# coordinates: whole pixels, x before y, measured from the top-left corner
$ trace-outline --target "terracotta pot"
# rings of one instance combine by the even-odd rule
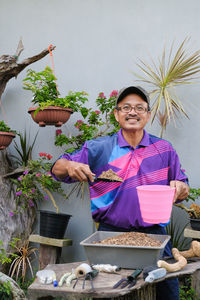
[[[0,150],[2,150],[9,146],[12,141],[12,140],[16,135],[15,133],[9,132],[1,132],[0,130]]]
[[[54,106],[51,106],[47,107],[42,110],[39,110],[34,116],[35,111],[39,108],[37,107],[33,107],[29,108],[28,113],[30,113],[34,121],[39,124],[40,127],[44,127],[48,125],[56,125],[54,126],[59,127],[61,126],[68,121],[68,120],[73,112],[73,110],[69,108],[58,107]]]

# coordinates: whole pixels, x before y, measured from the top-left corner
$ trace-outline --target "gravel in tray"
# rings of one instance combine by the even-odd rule
[[[94,242],[92,243],[98,244],[117,245],[123,245],[142,246],[155,247],[159,247],[162,245],[161,241],[159,241],[148,236],[147,234],[138,232],[130,232],[121,234],[118,235],[113,237],[107,238],[101,241]]]

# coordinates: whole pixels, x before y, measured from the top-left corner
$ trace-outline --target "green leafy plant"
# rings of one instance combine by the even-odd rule
[[[17,165],[24,167],[27,166],[28,162],[28,161],[32,159],[32,151],[36,141],[38,135],[38,131],[37,134],[35,136],[31,145],[29,143],[30,138],[30,134],[29,132],[29,137],[27,137],[27,134],[25,130],[24,133],[17,133],[17,134],[19,137],[19,144],[14,141],[14,147],[18,154],[18,156],[14,155],[11,155],[11,157],[15,158],[15,163],[16,161]]]
[[[179,287],[179,294],[180,300],[200,300],[200,297],[198,297],[196,292],[194,288],[191,285],[191,276],[187,277],[185,277],[183,278]]]
[[[193,81],[196,77],[194,76],[200,73],[200,50],[196,51],[191,54],[187,50],[185,46],[189,39],[185,39],[180,45],[172,58],[174,46],[173,43],[169,52],[168,59],[166,57],[166,48],[164,47],[162,55],[157,65],[153,60],[151,65],[142,60],[137,65],[144,74],[143,76],[136,73],[134,73],[139,79],[141,81],[151,86],[150,96],[153,101],[152,110],[152,124],[155,119],[156,115],[160,121],[161,129],[160,136],[162,137],[164,131],[171,118],[175,121],[175,117],[177,116],[177,113],[182,114],[187,117],[188,117],[187,113],[183,107],[181,100],[177,96],[175,92],[175,87],[179,86],[193,83]]]
[[[82,114],[84,114],[83,104],[88,100],[87,95],[84,91],[82,92],[74,92],[70,91],[64,98],[60,97],[60,94],[57,88],[56,79],[51,68],[47,66],[43,71],[37,72],[31,69],[27,70],[27,76],[24,80],[24,90],[30,90],[33,94],[32,103],[39,106],[38,110],[50,106],[56,106],[61,107],[70,108],[74,111],[82,111]]]
[[[56,134],[55,145],[58,146],[63,146],[63,145],[67,146],[66,152],[70,153],[77,149],[79,149],[84,142],[91,139],[96,138],[117,132],[120,128],[118,124],[115,119],[113,112],[114,108],[116,105],[116,99],[119,91],[113,90],[108,98],[105,96],[103,92],[99,93],[99,94],[96,100],[96,104],[99,110],[94,110],[91,108],[84,107],[79,111],[82,115],[84,120],[77,120],[74,125],[78,130],[77,134],[73,136],[64,134],[60,129],[56,130]],[[82,113],[84,110],[84,114]]]
[[[2,265],[6,263],[8,264],[12,262],[12,258],[16,256],[15,255],[14,253],[10,253],[6,252],[6,251],[3,247],[3,243],[1,239],[0,241],[0,262]],[[9,242],[9,246],[13,248],[15,248],[16,244],[19,240],[18,238],[14,238]]]
[[[15,133],[17,132],[13,130],[12,131],[10,127],[6,125],[4,121],[2,121],[4,120],[0,121],[0,132],[10,132]]]
[[[4,281],[6,282],[0,283],[0,299],[3,300],[12,300],[13,298],[11,289],[11,285],[9,281]]]
[[[58,214],[59,210],[53,195],[52,193],[54,192],[58,193],[64,197],[65,195],[63,190],[61,187],[61,182],[54,180],[50,173],[50,169],[52,164],[50,161],[53,157],[49,154],[45,153],[39,153],[40,158],[36,160],[29,160],[26,168],[23,174],[16,179],[11,179],[16,186],[16,196],[17,210],[10,212],[10,217],[17,213],[21,210],[25,210],[29,207],[37,207],[37,203],[42,200],[50,198]]]
[[[189,206],[191,207],[189,208],[182,203],[177,203],[176,206],[181,208],[185,210],[192,218],[200,219],[200,205],[193,203]],[[194,202],[200,198],[200,189],[192,188],[191,188],[188,196],[185,200],[187,203],[190,199],[191,200]]]

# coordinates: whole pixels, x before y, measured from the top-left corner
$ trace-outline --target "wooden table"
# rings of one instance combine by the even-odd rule
[[[72,240],[70,239],[57,239],[40,236],[40,235],[33,234],[29,236],[29,241],[32,242],[38,243],[40,244],[39,253],[39,268],[40,270],[45,268],[48,264],[52,264],[59,263],[61,255],[62,247],[71,246],[72,244]]]
[[[143,299],[148,300],[152,300],[156,299],[155,294],[155,288],[156,282],[161,281],[160,279],[153,283],[146,283],[143,279],[142,274],[140,275],[136,284],[133,288],[129,289],[128,288],[120,289],[112,289],[113,285],[122,278],[127,276],[131,274],[134,270],[127,269],[123,269],[117,274],[111,274],[100,272],[93,282],[95,291],[92,291],[91,288],[90,281],[86,280],[85,290],[82,289],[82,280],[79,280],[74,290],[73,287],[73,283],[69,288],[64,285],[61,287],[55,287],[51,284],[49,285],[41,284],[37,278],[28,289],[29,300],[44,299],[54,299],[51,297],[60,297],[64,299],[71,299],[71,300],[88,298],[103,299],[121,299],[131,300],[129,299],[139,300]],[[168,273],[165,278],[179,277],[193,274],[197,274],[199,279],[200,267],[200,258],[195,258],[194,262],[188,263],[184,269],[178,272]],[[65,272],[70,272],[78,266],[84,262],[75,262],[77,263],[59,264],[55,264],[49,265],[44,269],[50,269],[55,271],[58,281]]]

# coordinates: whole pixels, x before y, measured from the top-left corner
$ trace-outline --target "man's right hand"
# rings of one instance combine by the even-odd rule
[[[52,171],[55,176],[61,179],[63,179],[67,177],[65,176],[70,176],[71,178],[82,182],[82,181],[86,181],[90,180],[92,182],[94,181],[94,177],[95,175],[90,169],[89,165],[72,161],[66,159],[62,159],[62,158],[58,160],[57,160],[54,166],[53,167]]]
[[[68,161],[68,168],[67,166],[68,175],[72,178],[78,180],[82,182],[82,181],[86,181],[90,180],[92,183],[94,180],[94,178],[95,174],[91,172],[89,165],[72,161]]]

